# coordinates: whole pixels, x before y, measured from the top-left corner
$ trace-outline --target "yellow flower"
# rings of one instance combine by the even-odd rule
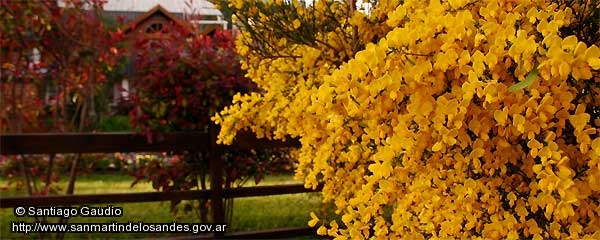
[[[320,235],[327,235],[327,229],[326,227],[322,225],[323,226],[320,226],[317,230],[317,234]]]
[[[311,219],[308,223],[309,226],[312,227],[316,226],[316,225],[319,221],[319,219],[314,212],[310,212],[310,215]]]
[[[296,19],[293,21],[293,29],[298,29],[301,25],[301,24],[300,20]]]
[[[389,177],[392,171],[391,161],[389,160],[385,161],[381,162],[377,161],[378,162],[369,165],[368,169],[373,173],[375,177],[381,177],[385,178]]]
[[[494,111],[494,118],[498,123],[500,125],[505,125],[507,121],[508,117],[508,112],[505,110],[498,110]]]
[[[577,107],[575,114],[569,117],[569,120],[575,129],[575,131],[582,131],[585,126],[589,122],[590,116],[588,113],[585,113],[585,105],[581,104]]]
[[[599,214],[592,210],[600,189],[600,140],[590,112],[595,94],[600,92],[595,84],[600,63],[600,51],[597,45],[585,44],[574,36],[563,36],[559,29],[576,21],[573,14],[583,7],[576,3],[571,8],[545,0],[478,1],[464,0],[440,1],[376,1],[368,13],[350,8],[342,1],[315,1],[308,11],[295,0],[287,12],[269,12],[271,1],[232,1],[230,6],[238,7],[238,21],[251,20],[260,27],[241,29],[241,37],[236,42],[242,65],[248,75],[260,88],[260,92],[235,96],[233,104],[212,118],[222,127],[218,142],[231,143],[239,130],[250,129],[258,135],[278,139],[288,136],[299,137],[303,147],[299,148],[297,176],[303,178],[306,187],[315,188],[322,183],[324,201],[334,203],[343,225],[334,221],[318,228],[318,233],[339,239],[397,239],[454,238],[509,239],[583,238],[600,234],[592,221],[581,220],[598,218]],[[285,28],[312,31],[305,36],[295,30],[281,34],[281,23],[272,19],[288,19]],[[308,224],[314,227],[321,221],[312,213]],[[543,210],[545,221],[530,219]]]
[[[585,53],[584,58],[587,59],[587,62],[591,68],[595,70],[599,70],[600,68],[600,50],[597,45],[593,45],[586,49],[584,55]]]

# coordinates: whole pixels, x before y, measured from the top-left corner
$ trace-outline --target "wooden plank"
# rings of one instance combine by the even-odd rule
[[[324,239],[319,237],[316,233],[317,228],[305,227],[286,227],[288,228],[283,228],[264,230],[243,232],[227,233],[221,238],[226,239],[275,239],[290,238],[304,236],[314,236],[315,238]],[[210,239],[214,239],[214,236],[210,235],[191,235],[187,236],[181,236],[165,238],[161,238],[161,240],[193,240]]]
[[[224,235],[226,239],[278,239],[295,237],[302,236],[313,236],[317,237],[316,230],[318,229],[309,227],[292,227],[288,228],[281,228],[277,229],[265,230],[246,232],[237,232]]]
[[[159,201],[184,200],[189,200],[203,198],[207,198],[211,195],[209,190],[198,190],[194,191],[166,192],[123,193],[101,194],[56,195],[44,196],[34,196],[14,197],[0,198],[0,208],[13,208],[17,206],[53,206],[72,205],[95,204],[118,203],[152,202]]]
[[[211,190],[195,190],[191,191],[167,192],[122,193],[104,194],[83,194],[64,196],[66,195],[34,196],[30,196],[10,197],[0,198],[0,208],[13,208],[16,206],[24,206],[28,205],[37,206],[50,206],[71,205],[94,204],[119,203],[146,202],[181,200],[188,200],[212,197]],[[222,189],[222,198],[232,198],[273,195],[290,194],[320,191],[321,188],[314,189],[305,189],[303,184],[289,184],[285,185],[261,186],[236,188],[230,189]]]
[[[193,150],[198,151],[207,149],[210,141],[208,134],[196,132],[177,132],[175,133],[166,133],[162,134],[162,139],[155,139],[153,143],[148,143],[145,136],[133,133],[42,133],[20,134],[10,134],[0,135],[0,154],[4,155],[27,154],[75,153],[102,153],[125,152],[159,152],[174,151]]]
[[[322,187],[321,185],[316,189],[306,189],[303,184],[288,184],[284,185],[262,186],[247,187],[237,188],[223,189],[223,198],[236,198],[247,197],[264,196],[301,193],[316,192],[321,191]]]
[[[210,179],[211,197],[210,201],[211,207],[212,219],[213,223],[223,223],[225,220],[225,210],[223,200],[223,183],[224,165],[221,159],[222,147],[217,145],[215,141],[211,141],[211,150],[209,154],[209,163]],[[211,124],[210,135],[210,139],[216,139],[218,134],[217,129]],[[217,232],[213,234],[215,238],[219,238],[223,237],[224,232]]]
[[[209,134],[197,132],[182,132],[164,133],[160,135],[160,139],[154,139],[153,143],[149,143],[144,135],[128,132],[112,133],[37,133],[15,134],[6,134],[0,135],[0,155],[33,154],[70,153],[102,153],[125,152],[158,152],[192,150],[193,151],[204,151],[208,149],[211,142]],[[247,150],[252,149],[279,148],[285,148],[289,147],[296,148],[301,146],[298,139],[288,139],[284,142],[282,141],[263,139],[257,139],[253,133],[249,132],[240,132],[230,147]]]

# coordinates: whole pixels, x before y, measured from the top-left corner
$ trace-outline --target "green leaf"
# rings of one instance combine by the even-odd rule
[[[531,85],[537,76],[539,72],[540,71],[536,68],[530,72],[525,78],[525,80],[515,84],[509,87],[509,91],[512,92],[514,92],[527,87]]]

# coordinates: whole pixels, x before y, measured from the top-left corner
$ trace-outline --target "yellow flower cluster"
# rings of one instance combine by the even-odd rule
[[[417,239],[477,238],[488,239],[551,238],[600,239],[600,157],[599,120],[593,111],[600,103],[591,98],[581,97],[583,91],[576,86],[590,86],[595,93],[599,86],[600,50],[596,45],[588,46],[573,36],[561,36],[560,29],[573,21],[573,9],[543,0],[459,0],[403,1],[377,1],[370,15],[357,10],[339,21],[349,21],[352,27],[331,30],[330,34],[319,39],[341,50],[287,43],[284,37],[269,42],[299,58],[266,58],[249,51],[249,41],[240,41],[238,46],[249,75],[264,92],[236,96],[232,105],[213,118],[222,128],[219,142],[230,143],[238,130],[249,128],[259,135],[281,139],[285,136],[299,137],[301,141],[297,176],[305,179],[306,187],[315,187],[322,182],[324,199],[335,203],[342,222],[322,222],[318,233],[338,238]],[[339,35],[373,31],[363,42],[378,34],[385,37],[366,45],[348,60],[338,65],[339,55],[353,47]],[[309,15],[340,9],[320,9],[326,5],[316,0]],[[321,221],[312,213],[310,225],[316,226]],[[232,6],[250,1],[232,1]]]

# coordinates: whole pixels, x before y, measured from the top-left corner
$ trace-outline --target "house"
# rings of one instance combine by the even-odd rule
[[[121,19],[125,25],[124,33],[127,35],[138,34],[150,34],[161,31],[167,26],[174,24],[188,28],[196,34],[206,34],[216,29],[227,29],[228,22],[225,20],[223,14],[211,3],[207,0],[109,0],[104,5],[104,11],[103,15],[108,18]],[[128,100],[130,89],[129,80],[125,78],[113,86],[113,105],[115,106],[124,100]],[[130,63],[127,72],[131,73],[134,70]]]
[[[171,21],[180,22],[185,22],[193,25],[201,31],[205,31],[206,28],[213,28],[217,27],[227,29],[227,21],[224,20],[223,15],[213,4],[206,0],[108,0],[103,7],[105,16],[117,18],[123,18],[125,24],[135,25],[136,30],[151,30],[147,28],[154,28]]]

